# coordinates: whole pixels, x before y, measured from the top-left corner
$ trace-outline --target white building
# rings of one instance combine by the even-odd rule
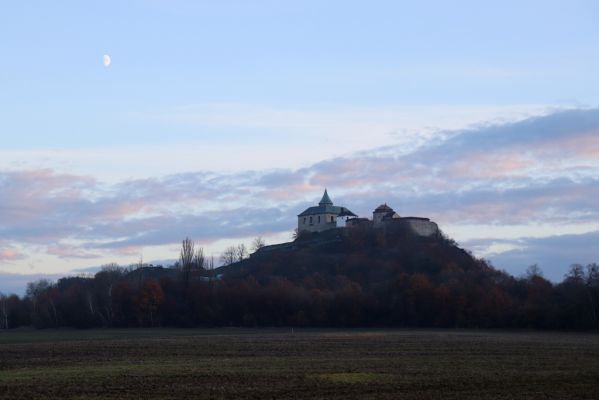
[[[339,206],[334,206],[328,194],[326,188],[318,206],[310,207],[300,214],[298,216],[298,232],[319,232],[337,227],[337,218],[344,217],[356,217],[356,215],[347,208]]]

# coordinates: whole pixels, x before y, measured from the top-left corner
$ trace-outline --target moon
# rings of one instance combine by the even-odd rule
[[[108,55],[104,55],[103,58],[103,63],[105,67],[109,67],[111,63],[111,57]]]

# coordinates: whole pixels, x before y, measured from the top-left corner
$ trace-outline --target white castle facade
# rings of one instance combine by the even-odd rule
[[[385,203],[377,207],[373,212],[372,220],[365,218],[360,218],[346,207],[338,206],[333,205],[326,189],[318,205],[307,208],[305,211],[298,215],[298,223],[297,232],[320,232],[338,227],[337,218],[345,218],[345,227],[370,226],[377,229],[383,229],[391,225],[400,224],[410,227],[413,232],[420,236],[431,236],[439,234],[439,229],[436,223],[427,218],[419,217],[402,217]]]

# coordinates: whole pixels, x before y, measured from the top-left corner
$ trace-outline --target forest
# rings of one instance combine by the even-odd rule
[[[530,266],[524,276],[516,277],[496,269],[486,260],[476,258],[445,236],[419,237],[405,230],[355,228],[300,236],[285,249],[269,251],[259,239],[250,257],[244,246],[232,247],[225,252],[222,267],[213,268],[214,262],[205,258],[202,250],[188,238],[182,242],[179,262],[169,267],[140,264],[126,267],[113,264],[103,266],[94,276],[61,278],[55,283],[44,280],[29,283],[24,297],[0,295],[0,328],[7,329],[25,326],[40,328],[61,327],[91,328],[96,327],[212,327],[235,326],[265,327],[278,326],[319,327],[423,327],[561,329],[585,330],[599,328],[599,265],[571,265],[562,282],[553,283],[544,278],[541,269],[537,265]]]

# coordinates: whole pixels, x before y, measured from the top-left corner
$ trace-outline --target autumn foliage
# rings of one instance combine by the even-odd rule
[[[599,266],[592,264],[585,267],[574,264],[561,283],[555,284],[544,279],[538,267],[532,267],[525,276],[515,277],[494,268],[486,261],[477,259],[445,237],[422,238],[405,231],[377,231],[359,229],[331,232],[326,235],[297,238],[292,249],[277,251],[261,251],[249,258],[212,271],[202,267],[170,268],[147,266],[124,268],[115,265],[107,266],[91,278],[72,277],[60,279],[55,285],[44,281],[30,284],[25,298],[0,296],[0,328],[31,324],[40,327],[70,326],[74,327],[195,326],[336,326],[520,328],[557,329],[594,329],[598,327],[599,291]]]

